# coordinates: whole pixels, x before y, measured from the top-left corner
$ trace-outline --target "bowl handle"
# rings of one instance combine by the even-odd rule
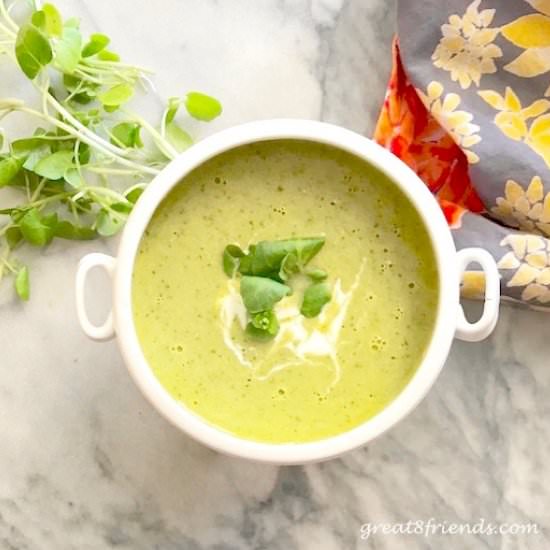
[[[111,339],[115,335],[113,316],[112,311],[110,311],[104,323],[100,326],[92,324],[89,319],[87,314],[85,302],[85,288],[87,275],[90,270],[96,267],[102,267],[111,276],[114,272],[116,261],[114,257],[105,254],[97,253],[91,253],[82,258],[79,263],[77,270],[75,288],[76,286],[76,306],[78,318],[82,329],[87,336],[93,340],[102,341]]]
[[[466,319],[463,308],[460,304],[457,317],[456,337],[461,340],[473,342],[481,341],[491,334],[496,324],[498,318],[500,301],[500,277],[497,265],[494,259],[486,250],[479,248],[466,248],[458,251],[457,256],[459,275],[462,276],[462,274],[470,263],[478,263],[481,267],[485,275],[485,288],[484,305],[482,315],[476,322],[471,323]]]

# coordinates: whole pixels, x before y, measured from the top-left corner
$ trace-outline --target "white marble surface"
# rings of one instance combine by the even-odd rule
[[[34,260],[34,297],[28,305],[16,303],[3,288],[0,316],[0,549],[104,549],[212,550],[255,549],[307,550],[376,549],[550,549],[550,361],[549,316],[505,308],[494,336],[484,344],[456,343],[441,378],[420,407],[391,433],[340,460],[304,467],[271,468],[220,456],[179,434],[154,412],[137,391],[126,372],[114,343],[96,344],[85,339],[76,324],[72,289],[76,260],[87,251],[112,249],[114,244],[97,242],[84,245],[54,245]],[[322,118],[365,133],[371,131],[389,69],[389,49],[395,9],[394,0],[142,0],[58,0],[64,12],[81,16],[86,30],[102,30],[114,38],[114,47],[130,60],[156,68],[155,84],[161,97],[199,88],[222,98],[226,114],[203,133],[252,119],[283,116]],[[537,537],[456,537],[374,536],[367,542],[358,537],[362,523],[430,519],[445,521],[537,522],[544,531]],[[97,302],[107,305],[106,280],[95,281]],[[6,80],[0,83],[1,95],[10,95]],[[151,111],[160,109],[160,100],[150,98]]]

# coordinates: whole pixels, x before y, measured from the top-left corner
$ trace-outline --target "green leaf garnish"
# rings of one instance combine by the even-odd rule
[[[53,37],[61,36],[63,28],[62,18],[56,7],[49,3],[44,5],[42,9],[33,13],[31,17],[32,24],[41,30],[45,32],[48,36]]]
[[[236,245],[231,244],[226,246],[223,253],[223,267],[225,274],[229,277],[233,277],[237,271],[239,266],[240,258],[244,257],[244,253],[240,247]]]
[[[111,142],[117,145],[129,148],[140,148],[144,146],[140,136],[141,125],[135,122],[122,122],[113,127],[111,131],[112,135]]]
[[[319,283],[314,283],[307,288],[305,292],[300,312],[303,315],[308,318],[316,317],[321,311],[325,304],[331,300],[331,290],[329,285],[323,281]]]
[[[41,30],[29,23],[22,26],[19,30],[15,45],[15,50],[16,58],[22,70],[28,78],[32,80],[36,77],[43,67],[50,63],[53,56],[52,49],[48,40]]]
[[[63,178],[67,170],[73,166],[73,152],[64,150],[56,152],[42,159],[34,166],[33,171],[40,176],[53,180],[57,180]]]
[[[239,270],[243,275],[250,275],[269,276],[274,273],[279,273],[284,261],[286,269],[301,269],[318,253],[325,243],[325,237],[318,237],[314,238],[302,238],[272,241],[262,241],[257,244],[250,247],[248,255],[241,260]]]
[[[291,288],[274,280],[262,277],[245,276],[241,278],[240,289],[241,295],[245,306],[249,313],[253,314],[271,310],[275,304],[283,298],[291,293]]]
[[[83,187],[85,183],[81,172],[76,168],[71,167],[66,170],[63,177],[66,182],[74,189],[78,189]]]
[[[61,15],[57,9],[54,5],[50,3],[43,4],[42,11],[44,14],[44,27],[47,34],[51,36],[61,36],[63,31],[63,24]]]
[[[66,220],[62,220],[57,223],[54,229],[54,236],[60,238],[70,240],[91,240],[97,237],[97,232],[90,227],[76,225]]]
[[[168,104],[165,115],[165,123],[169,123],[173,121],[177,113],[182,102],[181,98],[176,97],[172,97],[168,99]]]
[[[37,209],[33,208],[26,213],[19,221],[19,228],[24,239],[29,243],[35,246],[43,246],[51,242],[55,234],[55,228],[57,224],[57,214],[52,214],[44,216],[39,213]]]
[[[246,255],[239,246],[233,244],[226,246],[223,255],[223,267],[227,277],[233,277],[238,273],[242,274],[240,290],[242,299],[250,319],[246,329],[248,334],[261,338],[273,337],[280,328],[273,308],[276,303],[286,296],[292,293],[291,288],[286,283],[297,273],[304,272],[313,282],[305,291],[300,312],[306,317],[316,317],[331,298],[330,286],[323,281],[327,278],[327,273],[319,268],[305,272],[305,266],[318,253],[325,243],[325,237],[313,237],[260,242],[250,246]]]
[[[44,147],[49,147],[46,140],[42,137],[31,137],[33,138],[28,138],[12,141],[11,146],[12,153],[17,157],[22,158],[26,158],[33,151],[39,148]]]
[[[9,248],[12,250],[16,248],[23,238],[22,234],[19,227],[14,226],[10,227],[6,230],[6,240]]]
[[[210,96],[197,92],[189,92],[185,99],[185,106],[189,114],[195,119],[203,121],[210,121],[219,116],[222,112],[222,107],[218,100]]]
[[[97,217],[96,224],[96,228],[98,233],[102,236],[108,237],[114,235],[119,232],[122,227],[124,221],[122,216],[116,216],[111,212],[104,209],[99,212]]]
[[[248,324],[246,329],[249,334],[257,338],[273,338],[279,332],[279,324],[276,316],[273,310],[263,311],[252,315],[251,320]]]
[[[80,24],[80,19],[76,17],[71,17],[67,19],[64,24],[65,27],[70,27],[79,28]]]
[[[143,192],[144,191],[143,187],[135,187],[127,192],[125,195],[126,200],[130,202],[131,204],[135,204]]]
[[[77,77],[65,73],[63,77],[63,83],[70,95],[72,101],[82,104],[87,104],[95,99],[100,85],[95,82],[84,81]],[[94,116],[94,112],[100,114],[96,111],[91,110],[85,113],[79,112],[73,113],[76,118],[85,125],[87,125],[91,122],[96,120],[98,116]]]
[[[296,254],[293,252],[288,254],[283,258],[278,275],[282,281],[286,281],[294,274],[298,272],[300,268]]]
[[[71,74],[75,71],[81,58],[82,39],[81,34],[78,28],[68,27],[64,27],[61,38],[55,43],[55,58],[54,63],[63,73]]]
[[[24,301],[28,301],[30,296],[30,290],[29,271],[27,266],[22,266],[19,270],[16,275],[14,283],[16,292],[20,299]]]
[[[190,147],[193,143],[192,137],[175,122],[172,121],[166,124],[166,138],[173,146],[178,152],[182,152]]]
[[[98,100],[102,103],[104,107],[118,107],[123,104],[127,102],[132,97],[134,90],[130,85],[126,84],[118,84],[98,96]]]
[[[20,171],[23,165],[23,159],[13,156],[11,156],[0,160],[0,187],[10,184]]]
[[[94,56],[106,48],[110,42],[109,37],[103,34],[99,33],[93,33],[90,37],[89,41],[84,47],[81,54],[83,58]]]
[[[97,55],[98,59],[99,59],[103,61],[116,62],[120,61],[120,59],[119,55],[113,52],[103,49]]]
[[[39,10],[34,12],[31,17],[31,21],[34,26],[43,31],[47,30],[46,29],[46,16],[43,10]]]

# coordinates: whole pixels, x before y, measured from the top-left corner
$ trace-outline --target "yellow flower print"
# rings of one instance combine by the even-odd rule
[[[452,81],[458,81],[462,89],[468,89],[473,81],[479,87],[481,75],[496,73],[496,67],[493,59],[502,56],[502,50],[493,42],[499,32],[499,28],[488,28],[495,15],[495,9],[478,10],[481,0],[474,0],[468,7],[465,14],[461,17],[457,14],[449,16],[449,22],[441,27],[442,37],[432,56],[433,62],[435,66],[450,72]]]
[[[537,236],[516,234],[518,235],[509,235],[501,241],[500,246],[508,246],[512,249],[504,255],[498,262],[498,267],[503,270],[515,270],[514,274],[507,284],[508,287],[524,287],[521,296],[522,300],[529,301],[534,300],[542,304],[550,304],[550,240]]]
[[[539,12],[522,16],[502,27],[501,32],[506,39],[515,45],[525,50],[515,59],[506,65],[504,69],[518,76],[528,78],[535,77],[550,71],[550,0],[525,0]],[[550,85],[544,95],[550,97]]]
[[[538,232],[550,237],[550,191],[545,197],[543,184],[539,176],[534,176],[526,190],[520,184],[513,180],[508,180],[505,186],[504,197],[498,197],[496,201],[497,205],[490,210],[494,215],[508,226],[531,232]]]
[[[470,164],[479,162],[479,157],[472,151],[468,149],[480,142],[481,138],[478,133],[481,127],[471,123],[473,116],[470,112],[455,109],[460,105],[461,99],[459,95],[455,93],[448,93],[443,97],[444,88],[442,84],[436,81],[431,81],[427,88],[427,93],[416,90],[426,107],[441,125],[441,126],[447,130],[454,140],[463,150]]]
[[[518,141],[522,141],[543,158],[546,163],[550,168],[550,115],[546,112],[550,110],[550,101],[545,99],[537,99],[530,105],[524,108],[512,88],[506,87],[504,97],[492,89],[477,92],[489,105],[500,111],[495,117],[494,121],[498,128],[508,137]]]

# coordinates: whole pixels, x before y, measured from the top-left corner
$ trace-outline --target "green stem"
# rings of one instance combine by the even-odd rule
[[[42,178],[39,183],[31,197],[29,201],[31,203],[35,201],[39,197],[47,182],[46,178]]]
[[[78,69],[75,69],[74,73],[75,75],[87,80],[96,84],[101,85],[103,84],[103,80],[98,79]]]
[[[127,75],[125,71],[119,71],[118,73],[114,73],[112,69],[96,69],[80,65],[76,72],[80,75],[84,75],[84,78],[93,82],[101,84],[105,84],[109,80],[114,82],[118,82],[121,80],[127,83],[134,84],[140,79],[139,74]],[[92,75],[99,75],[100,78],[96,78]]]
[[[73,97],[81,92],[84,86],[83,85],[83,81],[81,80],[78,85],[63,101],[64,104],[68,105],[69,101],[72,100]]]
[[[73,201],[70,201],[70,206],[71,212],[76,223],[78,224],[80,221],[80,217],[78,213],[77,207]]]
[[[25,184],[25,189],[27,197],[27,200],[29,201],[31,200],[31,196],[29,178],[28,173],[26,170],[24,174]]]
[[[118,218],[121,222],[125,222],[127,219],[127,215],[119,212],[113,209],[107,204],[103,205],[103,207],[110,212],[111,217],[113,217]]]
[[[97,141],[100,145],[109,150],[116,155],[121,156],[125,156],[126,152],[120,148],[115,146],[104,140],[96,134],[92,132],[67,111],[47,90],[41,90],[43,94],[45,94],[47,103],[54,108],[64,119],[68,121],[83,134],[93,141]]]
[[[73,193],[66,192],[50,196],[46,198],[38,200],[33,202],[28,205],[33,208],[39,207],[42,208],[47,204],[51,202],[58,201],[70,197]]]
[[[177,150],[153,127],[145,120],[143,118],[129,110],[123,109],[123,111],[131,117],[137,122],[146,130],[148,131],[155,143],[159,149],[167,158],[171,160],[175,158],[178,154]]]
[[[142,173],[147,173],[152,175],[156,175],[161,171],[148,166],[138,164],[117,154],[106,148],[95,140],[89,139],[87,135],[83,135],[79,132],[69,125],[33,109],[26,107],[20,107],[17,109],[13,109],[33,115],[63,130],[69,134],[99,151],[113,159],[120,164],[130,167]]]
[[[37,135],[39,136],[34,136],[32,137],[36,137],[41,140],[48,141],[60,141],[71,140],[75,138],[72,136],[55,136]]]
[[[137,170],[109,168],[104,168],[97,166],[89,165],[85,165],[84,169],[92,172],[100,174],[121,175],[136,175],[140,173]]]
[[[99,68],[122,69],[130,69],[135,71],[139,73],[150,74],[154,74],[154,71],[146,68],[135,65],[128,64],[120,62],[97,60],[99,59],[84,59],[80,62],[87,66],[94,68]]]
[[[102,195],[110,197],[117,200],[115,202],[128,202],[126,198],[121,194],[111,189],[103,187],[97,186],[87,186],[81,190],[78,194],[84,194],[89,193]]]
[[[0,13],[3,17],[6,22],[6,24],[10,27],[14,34],[15,37],[17,35],[16,34],[19,30],[19,28],[15,22],[14,22],[6,8],[4,0],[0,0]]]
[[[8,262],[7,258],[2,257],[1,260],[2,260],[2,264],[13,274],[17,273],[17,271],[14,266],[10,263]],[[9,256],[10,255],[6,256],[9,257]]]

